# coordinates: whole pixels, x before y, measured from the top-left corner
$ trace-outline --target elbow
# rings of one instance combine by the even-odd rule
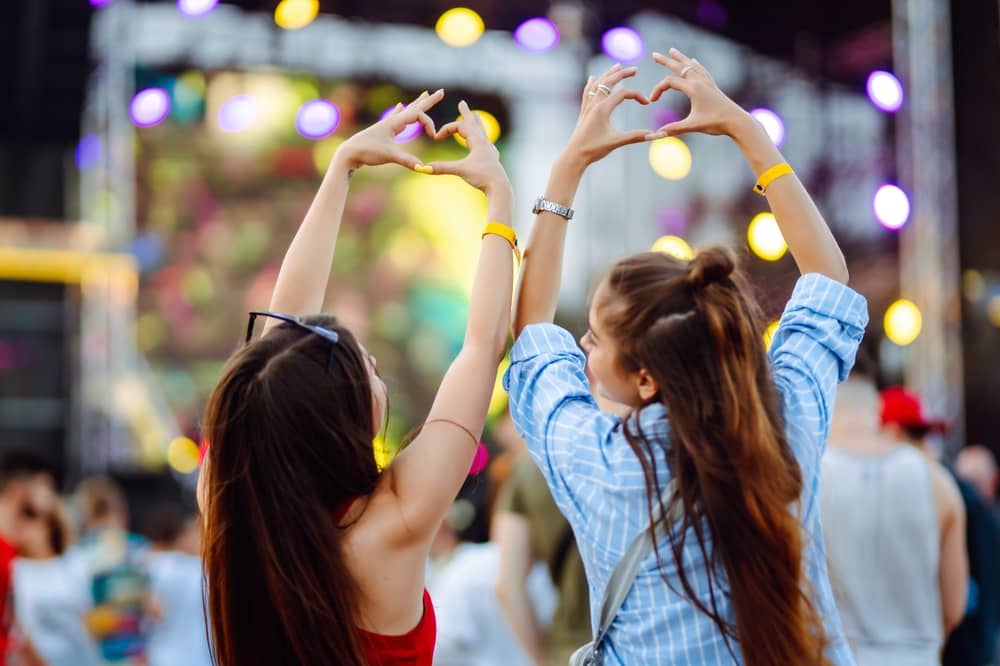
[[[953,611],[945,613],[944,622],[944,634],[946,638],[950,635],[953,630],[960,624],[964,616],[964,609],[962,609],[957,612]]]

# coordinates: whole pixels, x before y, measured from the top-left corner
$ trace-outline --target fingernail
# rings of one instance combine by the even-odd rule
[[[651,54],[654,58],[658,57],[663,58],[664,56],[660,53],[655,51]]]
[[[429,96],[429,92],[426,90],[422,92],[418,98],[418,99],[422,99]]]
[[[613,69],[619,69],[622,67],[621,63],[616,63],[613,65]]]
[[[432,166],[423,164],[418,164],[413,167],[414,171],[424,174],[433,174],[434,170]]]
[[[654,132],[646,135],[646,140],[653,140],[666,137],[667,136],[665,132]]]
[[[404,108],[405,108],[403,104],[398,102],[394,110],[398,112]]]
[[[444,88],[440,88],[434,93],[436,94],[440,93],[444,93]]]

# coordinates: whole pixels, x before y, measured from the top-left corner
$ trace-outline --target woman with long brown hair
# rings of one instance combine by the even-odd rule
[[[199,484],[199,500],[205,519],[203,551],[208,589],[208,610],[216,662],[221,666],[273,665],[334,666],[430,665],[435,635],[434,610],[424,589],[424,572],[431,541],[468,472],[484,422],[498,367],[508,336],[513,273],[510,184],[478,118],[463,101],[459,106],[462,118],[437,130],[426,112],[444,97],[442,90],[422,97],[344,142],[336,152],[316,196],[284,258],[268,313],[250,313],[246,344],[232,356],[206,407],[203,427],[210,442]],[[386,414],[386,387],[376,372],[375,361],[355,336],[332,316],[308,314],[321,311],[352,170],[390,163],[400,164],[419,172],[456,174],[486,194],[488,220],[472,289],[464,345],[444,377],[421,433],[381,472],[377,466],[372,443]],[[468,140],[469,155],[458,162],[423,165],[394,142],[395,133],[418,121],[438,140],[458,131]],[[263,335],[253,339],[254,320],[263,320]]]
[[[704,66],[673,49],[668,57],[655,53],[654,60],[676,72],[659,83],[649,98],[637,91],[615,88],[637,70],[616,66],[586,86],[578,124],[552,171],[528,247],[514,315],[515,342],[506,381],[515,420],[575,532],[587,570],[595,627],[605,589],[629,542],[662,510],[663,539],[655,540],[599,649],[604,664],[746,664],[750,666],[852,665],[830,589],[816,497],[819,467],[836,386],[848,373],[867,320],[865,299],[845,286],[847,273],[842,254],[816,207],[761,126],[720,91]],[[686,261],[655,252],[620,260],[601,281],[593,297],[582,355],[569,332],[553,325],[569,209],[585,168],[619,146],[689,132],[730,136],[748,160],[802,274],[767,352],[756,305],[729,249],[711,248]],[[615,130],[609,116],[627,98],[646,105],[670,89],[690,98],[690,115],[655,132]],[[587,370],[601,395],[633,409],[624,419],[601,411],[591,396]]]

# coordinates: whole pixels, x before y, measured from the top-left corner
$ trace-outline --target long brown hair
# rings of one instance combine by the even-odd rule
[[[203,425],[209,442],[205,494],[205,535],[203,549],[208,590],[208,605],[216,662],[221,666],[242,666],[246,664],[335,664],[365,666],[355,629],[358,618],[357,586],[344,565],[340,531],[335,524],[334,511],[348,499],[372,493],[379,475],[373,451],[373,399],[365,358],[353,335],[329,317],[311,317],[307,321],[339,332],[338,344],[286,323],[234,353],[208,402]]]
[[[665,502],[679,523],[669,530],[669,542],[685,596],[719,627],[732,651],[731,639],[736,638],[748,666],[785,666],[789,664],[826,664],[824,628],[811,600],[803,565],[803,529],[795,513],[804,481],[784,432],[778,396],[770,375],[757,307],[745,282],[736,271],[733,254],[722,247],[704,250],[688,263],[659,253],[643,253],[623,260],[613,267],[605,281],[607,295],[599,315],[620,348],[616,362],[631,373],[643,368],[656,383],[671,426],[668,442],[651,441],[639,430],[626,425],[625,434],[644,469],[649,507]],[[710,604],[698,598],[684,570],[683,553],[688,534],[693,534],[705,560],[709,578]],[[657,483],[655,447],[662,446],[677,485],[673,497],[663,498]],[[719,589],[731,598],[735,622],[731,624],[714,602]]]

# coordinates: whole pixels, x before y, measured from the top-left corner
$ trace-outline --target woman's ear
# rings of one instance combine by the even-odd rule
[[[641,369],[635,374],[636,386],[639,396],[643,403],[653,400],[659,393],[659,388],[656,382],[645,369]]]

